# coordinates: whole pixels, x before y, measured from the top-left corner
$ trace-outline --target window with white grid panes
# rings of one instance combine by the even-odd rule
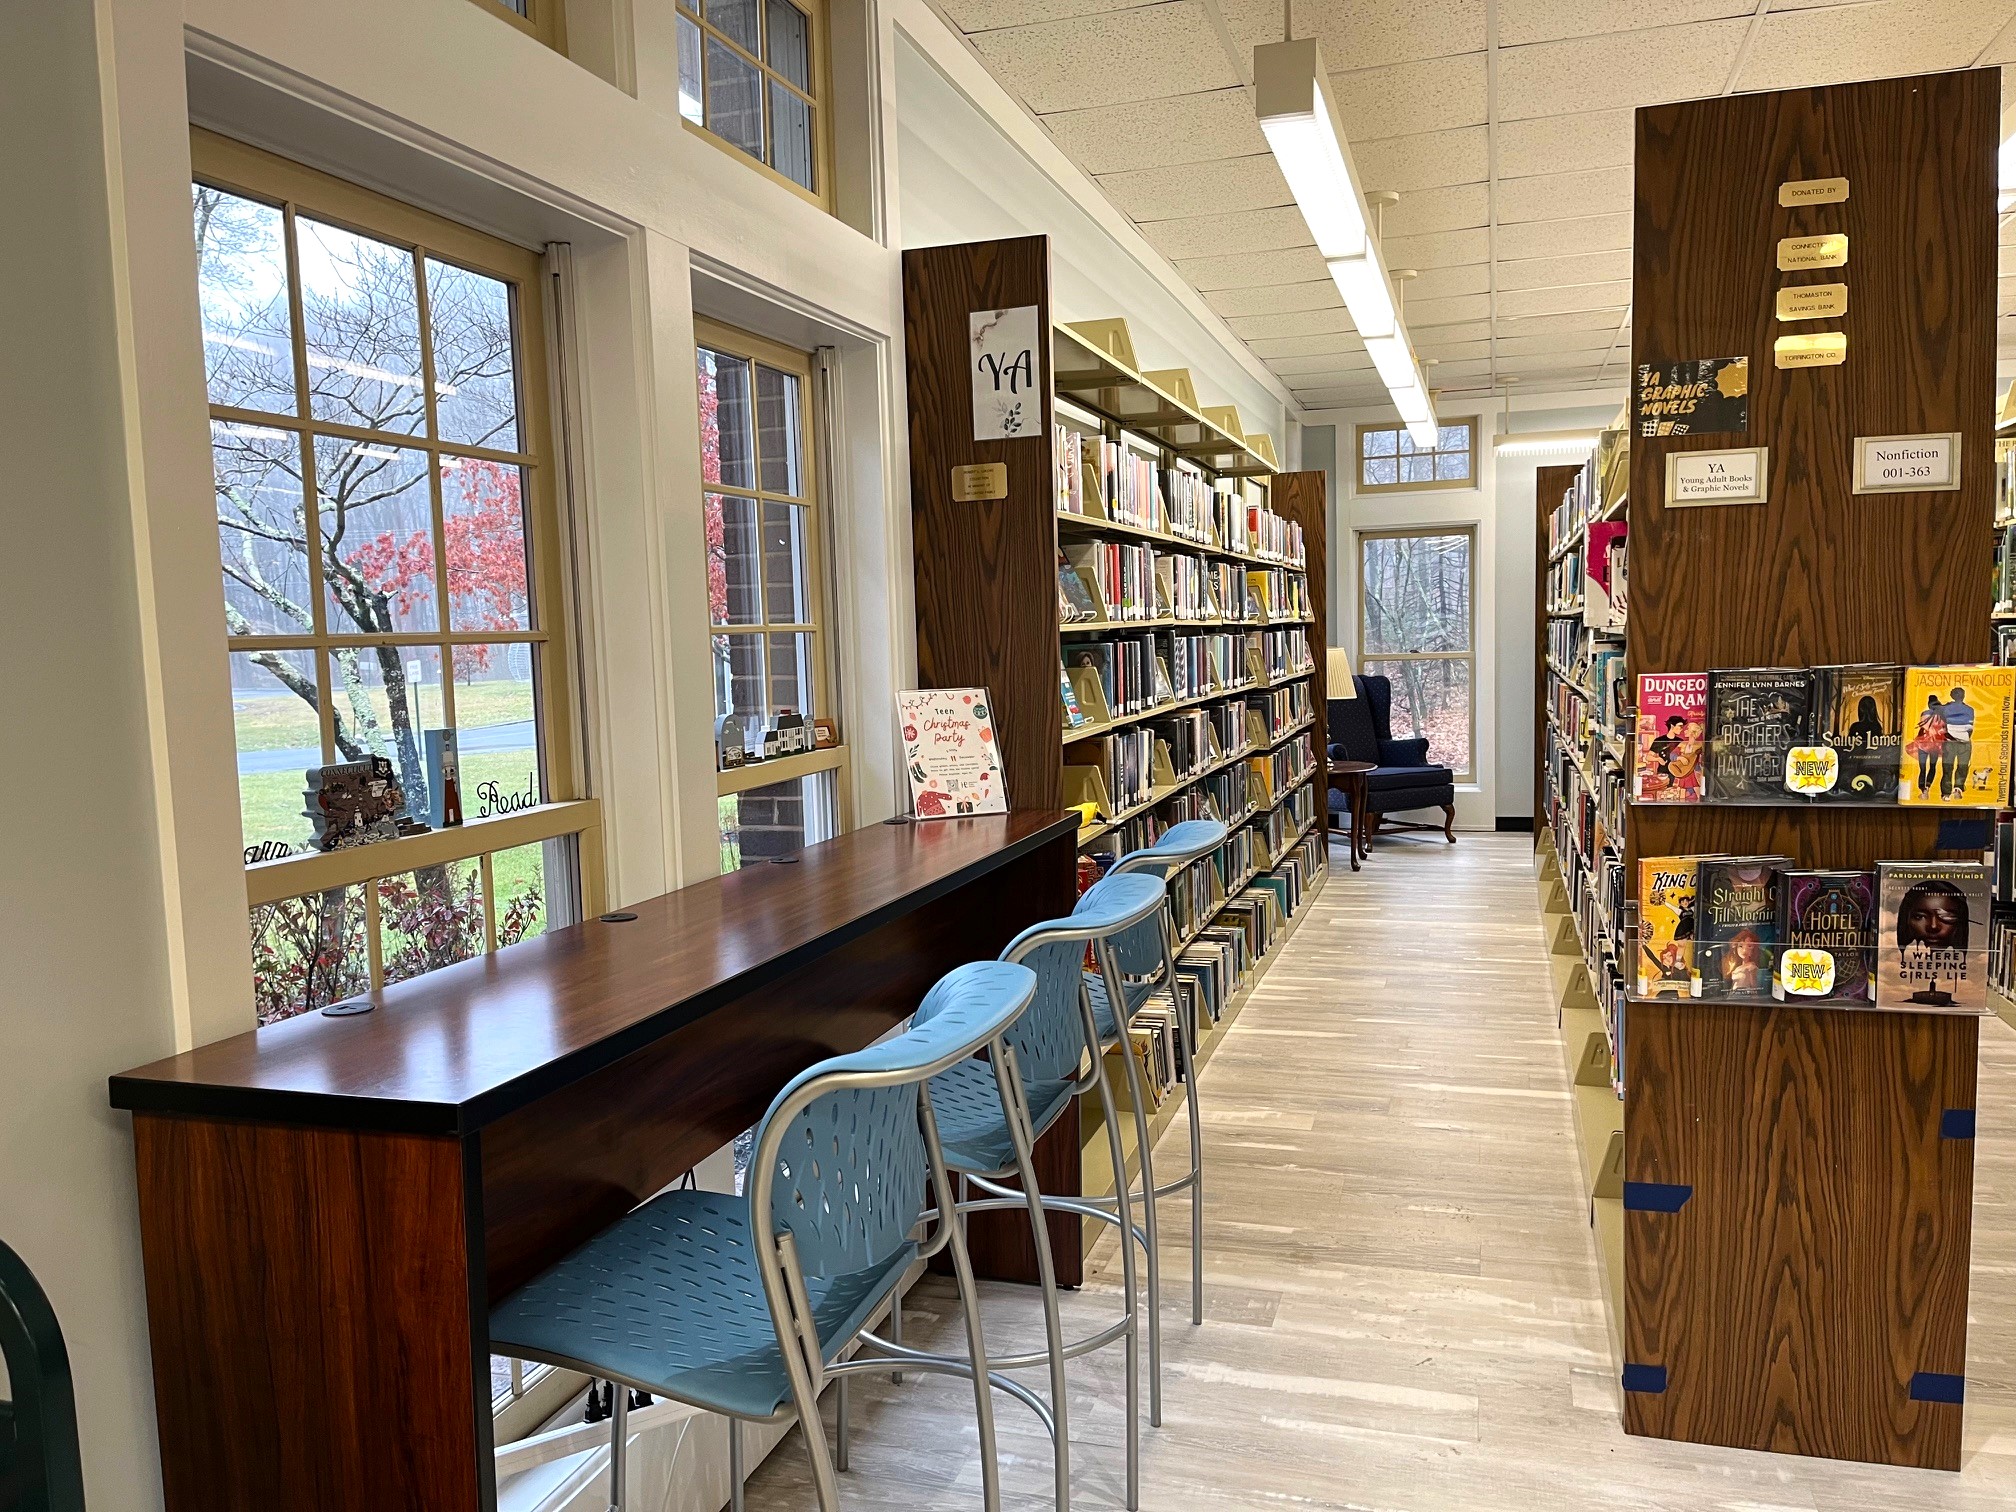
[[[825,147],[829,129],[821,96],[824,73],[823,7],[815,0],[677,0],[681,114],[691,125],[737,150],[806,197],[831,208]]]
[[[1476,487],[1477,423],[1474,417],[1440,424],[1434,447],[1421,448],[1402,425],[1361,425],[1356,437],[1356,491],[1361,494],[1431,489]]]

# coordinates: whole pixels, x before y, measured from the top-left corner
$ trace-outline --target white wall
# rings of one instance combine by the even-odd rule
[[[1362,423],[1396,424],[1391,409],[1313,412],[1305,417],[1305,433],[1334,424],[1336,457],[1331,489],[1331,641],[1349,648],[1358,667],[1357,539],[1362,531],[1403,526],[1470,527],[1476,532],[1475,774],[1472,782],[1457,787],[1457,825],[1469,829],[1493,829],[1499,818],[1527,818],[1533,813],[1533,779],[1536,541],[1534,475],[1537,467],[1580,461],[1578,456],[1497,455],[1490,442],[1495,429],[1503,428],[1503,400],[1448,398],[1438,410],[1445,421],[1478,416],[1479,462],[1477,487],[1359,495],[1353,486],[1356,427]],[[1626,396],[1622,390],[1516,396],[1511,427],[1515,432],[1604,426],[1612,422]]]

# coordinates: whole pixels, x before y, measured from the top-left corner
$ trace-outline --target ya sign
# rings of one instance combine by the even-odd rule
[[[1038,386],[1041,379],[1037,306],[1027,306],[998,310],[974,311],[969,313],[969,369],[971,380],[974,441],[1020,438],[1036,434],[1042,409]]]
[[[1768,447],[1727,450],[1674,452],[1666,457],[1666,506],[1675,507],[1764,503],[1768,487]]]

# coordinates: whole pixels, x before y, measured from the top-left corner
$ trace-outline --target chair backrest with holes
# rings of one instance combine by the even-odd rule
[[[1137,921],[1115,931],[1107,939],[1119,970],[1126,976],[1139,977],[1152,976],[1163,967],[1162,900],[1166,894],[1166,885],[1161,877],[1144,870],[1127,873],[1109,873],[1081,895],[1072,919],[1116,910],[1132,915],[1142,899],[1152,897],[1153,905]]]
[[[807,1276],[849,1275],[885,1263],[907,1242],[930,1198],[931,1163],[921,1120],[920,1097],[924,1082],[998,1038],[1028,1006],[1037,983],[1029,968],[997,960],[960,966],[933,985],[908,1032],[811,1067],[782,1091],[756,1135],[757,1159],[775,1149],[769,1192],[771,1231],[791,1235],[799,1265]]]

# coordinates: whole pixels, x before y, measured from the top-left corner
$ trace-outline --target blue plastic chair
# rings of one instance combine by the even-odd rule
[[[1138,1066],[1130,1052],[1125,1059],[1143,1147],[1141,1198],[1147,1232],[1156,1238],[1158,1199],[1188,1190],[1191,1196],[1192,1324],[1201,1325],[1203,1318],[1203,1166],[1200,1101],[1195,1071],[1196,1027],[1180,1007],[1175,959],[1179,944],[1172,899],[1160,916],[1131,928],[1114,943],[1119,967],[1117,986],[1109,986],[1102,973],[1088,982],[1099,1030],[1106,1044],[1118,1043],[1122,1037],[1109,1005],[1115,1000],[1124,1001],[1129,1021],[1157,993],[1166,991],[1177,1010],[1177,1047],[1185,1090],[1191,1162],[1185,1174],[1159,1186],[1153,1180]],[[1231,833],[1224,823],[1207,819],[1185,821],[1172,826],[1155,844],[1122,857],[1092,891],[1122,877],[1147,875],[1168,881],[1224,844]],[[1150,1421],[1161,1422],[1159,1256],[1151,1246],[1149,1265]]]
[[[1044,1311],[1046,1349],[1036,1353],[988,1357],[992,1369],[1049,1368],[1056,1500],[1060,1512],[1069,1508],[1069,1438],[1065,1362],[1124,1338],[1126,1351],[1127,1507],[1139,1506],[1138,1317],[1132,1251],[1124,1252],[1122,1317],[1086,1338],[1065,1342],[1045,1209],[1068,1211],[1117,1225],[1145,1250],[1147,1237],[1133,1226],[1124,1196],[1111,1212],[1096,1201],[1041,1193],[1031,1157],[1034,1141],[1073,1109],[1075,1097],[1096,1089],[1102,1097],[1114,1169],[1123,1171],[1125,1156],[1110,1087],[1101,1072],[1099,1043],[1083,981],[1082,964],[1088,941],[1096,956],[1108,953],[1115,937],[1161,915],[1166,888],[1159,878],[1136,876],[1096,886],[1070,918],[1041,922],[1021,932],[1001,956],[1035,970],[1037,985],[1031,1007],[1003,1036],[1013,1056],[1019,1117],[1011,1117],[996,1095],[994,1066],[979,1060],[966,1061],[931,1080],[930,1097],[949,1168],[986,1196],[961,1200],[960,1213],[1018,1208],[1029,1213]],[[891,1322],[900,1329],[900,1301]],[[1000,1184],[1014,1176],[1019,1189]]]
[[[998,1465],[977,1294],[925,1083],[986,1049],[1003,1071],[1003,1099],[1014,1100],[1013,1052],[1002,1038],[1034,995],[1035,973],[1011,962],[982,962],[956,968],[931,988],[908,1032],[806,1069],[779,1093],[758,1129],[744,1197],[675,1189],[652,1199],[499,1304],[489,1319],[492,1351],[570,1367],[614,1382],[610,1507],[623,1512],[629,1386],[725,1415],[729,1421],[733,1505],[742,1503],[740,1420],[780,1422],[795,1413],[804,1435],[821,1512],[839,1512],[835,1468],[821,1426],[817,1399],[826,1380],[876,1365],[870,1358],[839,1359],[881,1307],[914,1261],[948,1248],[965,1315],[969,1360],[921,1359],[915,1368],[963,1375],[974,1380],[985,1507],[999,1508]],[[915,1236],[926,1215],[927,1185],[942,1217],[926,1242]]]

